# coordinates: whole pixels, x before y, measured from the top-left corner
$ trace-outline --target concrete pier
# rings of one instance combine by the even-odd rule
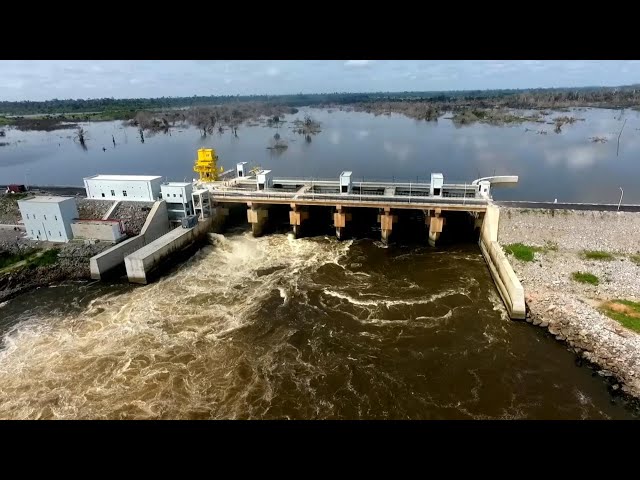
[[[428,214],[429,215],[425,216],[425,221],[428,221],[429,227],[429,231],[428,242],[430,246],[435,247],[438,240],[443,230],[445,222],[445,218],[441,216],[441,209],[435,209],[432,211],[428,210]]]
[[[381,238],[384,243],[388,243],[390,236],[392,232],[393,224],[398,219],[397,215],[391,215],[391,208],[385,207],[382,213],[378,216],[381,227]]]
[[[291,210],[289,214],[290,223],[292,226],[294,237],[297,238],[300,236],[302,223],[304,220],[308,219],[309,215],[308,211],[304,210],[297,205],[293,203],[291,205]]]
[[[334,224],[336,231],[336,236],[338,240],[342,239],[344,235],[344,231],[346,227],[346,223],[351,220],[352,216],[351,213],[347,213],[345,208],[340,205],[338,205],[334,214]]]
[[[251,224],[253,236],[258,237],[262,235],[264,226],[267,220],[268,216],[268,212],[267,208],[263,205],[256,205],[251,202],[248,202],[247,205],[248,206],[247,215],[248,222]]]

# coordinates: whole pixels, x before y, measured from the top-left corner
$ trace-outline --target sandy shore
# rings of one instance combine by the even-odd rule
[[[600,367],[599,375],[617,378],[614,388],[640,398],[640,334],[628,329],[599,311],[602,302],[615,299],[640,301],[640,267],[629,256],[640,251],[640,213],[597,212],[587,211],[558,211],[500,208],[499,242],[503,245],[521,243],[532,246],[558,248],[536,253],[532,262],[522,261],[507,255],[523,285],[529,311],[527,321],[548,329],[559,340],[564,341],[579,355]],[[600,279],[599,286],[579,283],[571,279],[571,273],[577,271],[593,273]],[[615,258],[609,261],[584,259],[581,254],[583,250],[598,250],[612,253]]]

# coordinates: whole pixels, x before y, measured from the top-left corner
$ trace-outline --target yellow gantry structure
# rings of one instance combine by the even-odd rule
[[[208,149],[202,148],[197,150],[197,158],[193,167],[194,172],[199,173],[201,181],[216,181],[219,179],[219,175],[223,170],[222,166],[218,169],[217,163],[218,159],[214,149]]]

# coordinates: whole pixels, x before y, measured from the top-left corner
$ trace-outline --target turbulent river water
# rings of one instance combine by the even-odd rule
[[[395,242],[388,248],[364,238],[340,242],[324,235],[295,240],[282,232],[255,239],[245,231],[231,230],[147,287],[133,287],[123,283],[74,283],[40,289],[0,304],[0,418],[373,418],[421,419],[512,418],[635,418],[638,413],[609,395],[606,383],[586,367],[576,367],[575,356],[541,329],[507,319],[477,245],[472,242],[434,248]],[[140,136],[136,129],[116,122],[82,124],[88,132],[86,151],[73,140],[74,131],[22,132],[9,127],[0,150],[0,184],[82,185],[82,178],[94,174],[158,174],[170,180],[191,179],[196,148],[214,147],[227,170],[240,161],[273,169],[275,176],[336,177],[342,169],[352,169],[356,178],[426,181],[430,172],[443,171],[446,181],[470,181],[481,175],[520,174],[518,187],[492,191],[496,199],[617,203],[623,187],[625,203],[640,202],[637,186],[640,112],[588,109],[547,113],[543,122],[502,127],[476,124],[459,128],[445,117],[431,123],[402,117],[304,108],[278,128],[243,125],[234,136],[228,131],[203,137],[196,129],[180,124],[165,134]],[[322,132],[307,140],[294,132],[292,121],[308,113],[321,122]],[[555,133],[552,118],[567,114],[581,119]],[[285,151],[267,150],[276,133],[289,145]],[[616,140],[626,124],[619,150]]]
[[[238,230],[215,236],[215,245],[208,245],[153,284],[136,288],[123,284],[69,284],[39,290],[0,304],[0,418],[369,419],[604,418],[634,418],[636,413],[609,395],[605,383],[588,368],[576,366],[574,355],[540,329],[507,319],[481,255],[475,244],[459,244],[436,249],[416,245],[387,247],[368,239],[342,241],[322,236],[300,239],[281,233],[254,239],[248,232]]]

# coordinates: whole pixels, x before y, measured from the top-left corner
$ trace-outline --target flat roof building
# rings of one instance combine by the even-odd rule
[[[28,237],[33,240],[38,240],[56,242],[68,242],[73,236],[71,225],[72,221],[78,217],[78,213],[75,197],[41,196],[36,197],[24,200],[19,200],[18,204],[26,231]]]
[[[85,178],[84,182],[87,195],[87,198],[120,201],[138,201],[153,202],[157,200],[160,194],[161,190],[162,177],[158,176],[142,175],[101,175],[103,174]]]

